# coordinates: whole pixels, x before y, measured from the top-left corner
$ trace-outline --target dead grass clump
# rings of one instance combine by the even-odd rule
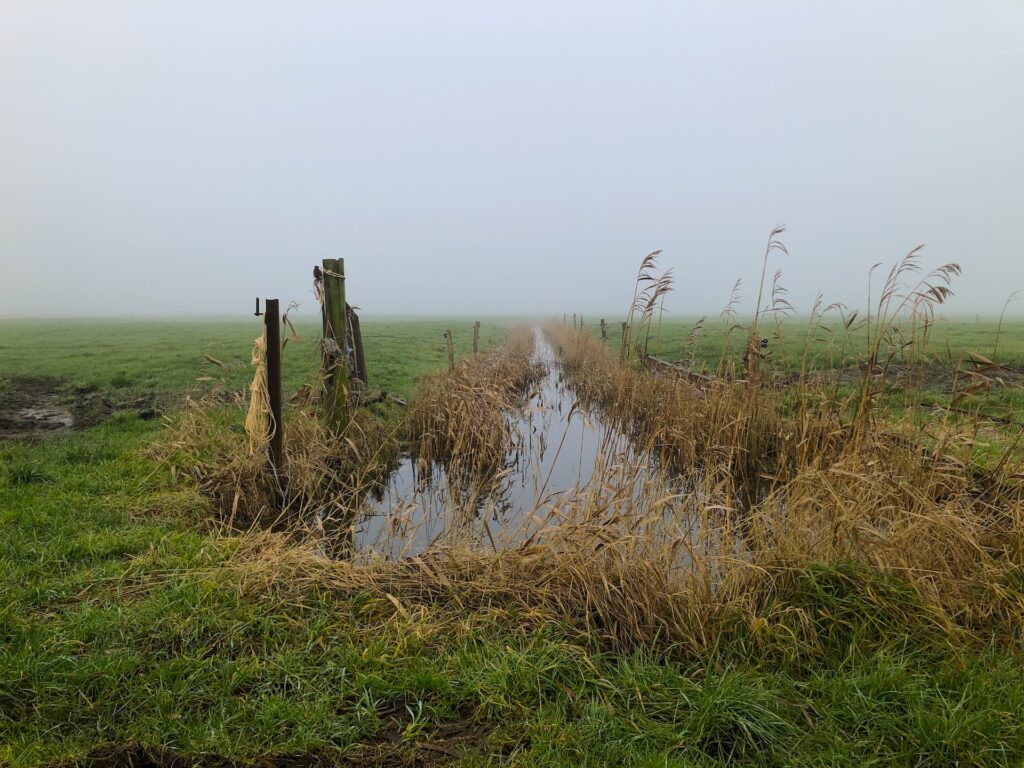
[[[431,604],[471,612],[493,609],[515,613],[521,623],[555,622],[569,625],[620,648],[663,640],[678,641],[678,629],[687,624],[679,609],[688,604],[668,576],[668,571],[654,561],[627,561],[621,548],[595,549],[591,546],[578,547],[579,540],[569,536],[551,542],[488,552],[473,547],[437,548],[403,560],[363,562],[323,558],[312,546],[297,547],[285,537],[273,534],[247,535],[228,567],[247,589],[294,591],[297,600],[306,590],[327,588],[345,596],[366,593],[388,596],[397,605]]]
[[[339,520],[351,517],[367,488],[378,480],[395,461],[400,446],[392,431],[369,412],[357,410],[348,426],[339,435],[332,432],[317,418],[300,410],[287,412],[285,436],[285,467],[281,477],[272,473],[265,451],[251,451],[238,424],[238,413],[202,403],[191,403],[163,440],[153,447],[154,456],[168,463],[174,471],[192,477],[201,493],[212,501],[219,521],[234,529],[247,529],[254,526],[297,530],[322,525],[325,519]]]
[[[617,428],[641,444],[651,442],[660,459],[680,469],[702,466],[752,479],[773,469],[783,431],[777,391],[765,390],[752,397],[740,383],[723,380],[710,380],[701,387],[684,379],[658,375],[638,365],[620,365],[605,345],[583,329],[572,329],[558,323],[548,323],[544,330],[559,353],[564,372],[581,403],[586,407],[599,410]]]
[[[464,358],[454,370],[430,374],[422,379],[413,396],[414,405],[409,416],[409,434],[414,455],[424,466],[434,462],[444,465],[452,476],[480,477],[492,475],[502,469],[514,444],[515,412],[541,374],[538,365],[533,359],[533,332],[526,327],[512,330],[504,343],[485,353]]]

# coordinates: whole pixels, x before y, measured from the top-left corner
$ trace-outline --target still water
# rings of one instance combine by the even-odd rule
[[[558,519],[559,500],[586,488],[597,472],[604,478],[617,469],[613,464],[635,465],[635,457],[627,437],[604,423],[596,413],[582,411],[565,380],[556,354],[540,330],[534,329],[534,359],[545,372],[519,413],[513,415],[513,445],[503,471],[469,486],[448,477],[440,464],[423,473],[414,460],[405,457],[377,497],[368,498],[354,534],[356,550],[393,557],[416,554],[431,545],[459,536],[470,536],[496,547],[512,545],[539,528]]]

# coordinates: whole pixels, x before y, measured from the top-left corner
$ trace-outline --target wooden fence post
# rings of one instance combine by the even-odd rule
[[[475,356],[478,353],[479,349],[479,344],[480,322],[476,321],[474,324],[473,335],[473,352]]]
[[[363,343],[361,333],[360,321],[357,313],[350,308],[347,309],[351,336],[352,345],[354,353],[355,369],[355,374],[365,387],[368,383],[368,379],[365,362],[365,357]]]
[[[605,319],[600,319],[600,329],[602,342],[607,342],[607,330],[606,323]]]
[[[628,324],[624,320],[622,323],[622,335],[620,345],[620,353],[619,357],[620,365],[625,363],[628,338]]]
[[[333,427],[340,427],[347,410],[348,367],[347,355],[345,286],[344,281],[344,259],[323,259],[323,282],[326,330],[324,338],[324,355],[327,391],[326,392],[326,406],[329,424]]]
[[[281,324],[279,299],[267,299],[265,303],[266,357],[267,389],[272,422],[271,427],[269,450],[270,463],[276,477],[280,478],[283,474],[284,458],[283,440],[284,434],[282,403],[282,369]]]
[[[450,372],[455,370],[455,364],[452,333],[451,330],[445,330],[444,335],[447,346],[449,368]]]

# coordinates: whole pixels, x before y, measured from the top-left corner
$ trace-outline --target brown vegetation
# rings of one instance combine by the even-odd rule
[[[783,389],[756,364],[722,361],[719,376],[696,381],[660,375],[642,365],[661,301],[672,282],[653,276],[653,256],[645,260],[623,347],[613,351],[583,330],[552,322],[546,329],[578,398],[578,413],[599,412],[620,437],[605,440],[597,472],[588,484],[545,502],[514,531],[473,541],[442,536],[420,556],[401,559],[326,560],[318,543],[298,548],[268,533],[246,539],[233,564],[254,584],[268,583],[284,573],[290,585],[314,582],[342,591],[380,591],[400,606],[410,600],[518,610],[526,621],[558,620],[622,646],[670,643],[701,650],[723,631],[748,633],[755,641],[786,636],[799,649],[812,646],[828,621],[801,612],[787,597],[802,589],[854,590],[868,614],[875,610],[898,624],[900,611],[913,604],[917,620],[945,632],[982,630],[1020,639],[1024,616],[1024,495],[1012,453],[981,468],[970,461],[979,423],[942,413],[931,418],[881,408],[883,375],[895,352],[926,339],[934,305],[946,299],[953,264],[904,289],[902,278],[916,269],[915,253],[891,271],[876,311],[869,315],[863,381],[847,389],[808,375],[802,364]],[[518,331],[503,346],[422,381],[408,422],[414,454],[422,463],[440,462],[451,476],[500,473],[513,445],[513,413],[537,375],[530,332]],[[258,519],[271,507],[276,485],[262,485],[266,471],[242,450],[222,443],[207,414],[187,414],[176,443],[196,480],[235,518]],[[306,507],[356,487],[339,469],[363,465],[385,436],[356,421],[345,440],[324,440],[315,419],[299,420],[289,429],[288,509]],[[776,278],[769,309],[784,311],[786,304]],[[819,563],[829,566],[826,586],[817,578]],[[775,231],[765,256],[778,249]],[[742,331],[756,339],[755,325]]]
[[[489,352],[471,356],[461,361],[453,371],[438,372],[424,377],[417,388],[409,421],[409,435],[414,456],[425,466],[435,462],[445,465],[451,475],[477,478],[495,474],[503,468],[513,444],[514,413],[540,374],[532,358],[534,346],[533,333],[529,328],[521,327],[511,332],[505,342]]]

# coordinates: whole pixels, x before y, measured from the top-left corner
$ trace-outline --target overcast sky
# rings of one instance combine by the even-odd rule
[[[790,254],[773,260],[799,309],[807,310],[820,289],[828,299],[863,305],[870,264],[893,261],[921,242],[929,266],[956,260],[965,269],[947,313],[996,313],[1011,290],[1024,287],[1024,2],[749,2],[344,2],[4,0],[0,3],[0,315],[249,313],[256,294],[312,304],[310,269],[324,257],[345,257],[350,301],[369,313],[621,313],[630,301],[632,275],[644,254],[659,247],[678,278],[670,309],[679,316],[719,311],[738,276],[753,289],[769,229],[784,222]]]

